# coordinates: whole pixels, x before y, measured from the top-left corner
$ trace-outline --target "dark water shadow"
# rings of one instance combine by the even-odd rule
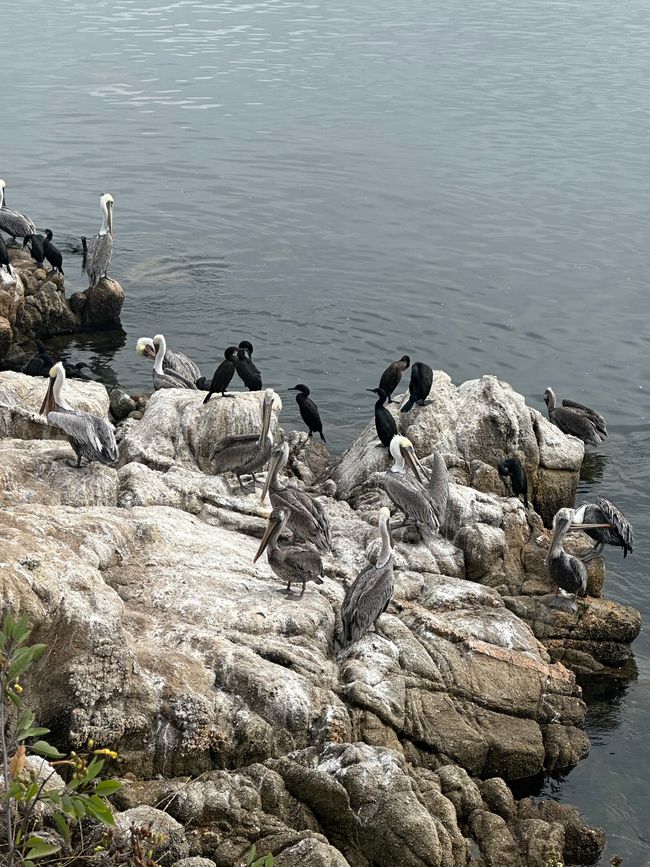
[[[609,459],[606,455],[595,452],[585,452],[583,462],[581,466],[579,478],[581,482],[585,482],[591,484],[602,481]]]

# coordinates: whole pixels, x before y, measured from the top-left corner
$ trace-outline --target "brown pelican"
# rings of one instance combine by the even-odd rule
[[[410,365],[410,359],[408,355],[403,355],[399,360],[392,363],[385,369],[381,376],[379,386],[386,394],[388,399],[388,403],[392,402],[392,394],[399,384],[402,378],[403,373]]]
[[[40,410],[40,414],[45,414],[48,422],[65,432],[71,445],[77,456],[76,468],[80,467],[83,457],[88,463],[95,461],[105,464],[111,464],[118,460],[119,455],[112,426],[105,420],[84,411],[74,409],[64,402],[62,392],[66,377],[64,365],[60,361],[50,369],[50,379],[46,395]],[[73,467],[75,463],[67,462]]]
[[[597,412],[581,404],[566,399],[562,401],[562,407],[556,407],[556,396],[551,388],[546,388],[544,395],[544,400],[547,406],[550,421],[566,434],[572,435],[580,439],[586,444],[597,445],[601,444],[607,436],[606,424],[604,418]]]
[[[441,504],[434,501],[430,491],[423,483],[423,479],[428,481],[426,474],[416,455],[412,444],[408,438],[397,435],[391,440],[390,451],[394,461],[393,466],[387,471],[373,474],[371,480],[385,491],[393,502],[404,515],[404,520],[393,528],[405,527],[408,523],[424,524],[432,531],[438,531],[440,525],[438,514]],[[407,464],[413,470],[413,476],[406,472]],[[443,506],[446,510],[446,501]]]
[[[387,608],[394,592],[393,561],[393,544],[390,529],[390,511],[384,507],[379,511],[379,525],[381,541],[381,548],[375,564],[369,563],[360,573],[354,583],[347,588],[341,610],[342,632],[337,644],[342,649],[359,640],[374,624],[376,630],[378,619]]]
[[[306,581],[311,580],[318,584],[323,584],[324,569],[320,555],[312,549],[295,546],[278,547],[278,539],[288,519],[288,513],[282,509],[274,510],[268,520],[268,524],[253,562],[255,563],[268,546],[268,561],[269,565],[276,575],[287,582],[286,592],[290,593],[292,581],[300,581],[303,585],[298,598],[302,598],[305,591]]]
[[[155,390],[170,388],[182,388],[186,389],[197,390],[194,380],[186,379],[184,376],[169,369],[163,369],[163,360],[166,349],[165,341],[163,335],[156,335],[153,340],[153,344],[156,350],[153,371],[153,384]]]
[[[507,480],[509,479],[511,484],[513,496],[518,497],[523,494],[525,508],[527,509],[529,505],[527,494],[528,490],[528,482],[525,470],[519,460],[514,458],[508,458],[499,463],[498,468],[498,472],[507,488]]]
[[[634,535],[632,526],[616,506],[605,497],[597,497],[594,503],[583,504],[574,512],[572,530],[579,529],[583,530],[597,543],[592,550],[582,557],[583,562],[588,562],[596,557],[601,555],[605,545],[623,547],[624,559],[628,552],[633,553],[634,545]]]
[[[18,212],[6,206],[6,199],[4,191],[6,186],[6,182],[0,178],[0,229],[6,233],[12,238],[14,242],[17,237],[23,238],[36,232],[34,224],[29,218]]]
[[[580,529],[586,532],[592,530],[610,528],[610,523],[587,523],[575,524],[575,510],[568,508],[561,508],[556,514],[553,521],[553,533],[546,561],[551,577],[558,585],[561,591],[574,594],[573,604],[569,606],[572,610],[577,610],[576,599],[578,593],[585,596],[587,583],[587,570],[583,558],[568,554],[563,547],[563,540],[568,531]]]
[[[4,266],[7,272],[11,275],[12,271],[7,249],[1,235],[0,236],[0,266]]]
[[[255,473],[261,470],[269,460],[273,445],[273,437],[270,429],[273,404],[275,396],[272,389],[266,389],[261,403],[262,411],[262,424],[260,433],[240,436],[227,436],[218,443],[211,456],[214,474],[223,474],[231,470],[236,474],[241,490],[245,492],[241,479],[243,474],[252,474],[254,492],[256,483]]]
[[[331,537],[329,523],[325,512],[321,504],[304,491],[296,487],[281,487],[278,480],[279,474],[286,465],[289,457],[289,447],[287,442],[283,441],[273,450],[261,498],[263,502],[268,491],[273,511],[283,511],[287,516],[288,527],[293,531],[294,542],[298,539],[311,543],[321,552],[331,552]]]
[[[411,375],[409,385],[409,398],[401,408],[401,412],[409,412],[416,403],[420,406],[425,406],[433,381],[433,369],[428,365],[421,362],[415,362],[411,369]]]
[[[433,509],[439,531],[445,526],[447,515],[449,496],[449,476],[445,461],[440,452],[434,452],[432,456],[431,466],[431,470],[428,487],[430,497],[433,505]]]
[[[173,351],[167,347],[164,335],[160,334],[151,339],[146,337],[139,338],[136,345],[136,350],[138,354],[146,358],[155,359],[158,347],[163,346],[162,368],[165,373],[177,374],[189,381],[194,382],[201,377],[200,368],[189,357],[182,353]]]
[[[101,278],[106,277],[111,258],[113,241],[113,197],[107,193],[100,196],[100,206],[102,214],[102,225],[98,233],[88,242],[85,237],[81,238],[83,250],[82,273],[88,274],[89,288],[95,287]]]

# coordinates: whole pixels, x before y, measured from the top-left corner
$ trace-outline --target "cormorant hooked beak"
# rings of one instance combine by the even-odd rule
[[[268,523],[257,552],[252,563],[258,562],[257,561],[268,545],[269,542],[272,535],[281,522],[281,519],[276,515],[272,514],[269,518]]]

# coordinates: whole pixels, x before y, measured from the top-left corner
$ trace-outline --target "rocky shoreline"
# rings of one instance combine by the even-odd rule
[[[304,434],[289,431],[291,481],[319,494],[331,522],[333,543],[323,586],[310,586],[301,600],[286,598],[266,562],[251,563],[270,508],[257,497],[232,494],[224,479],[211,475],[211,448],[225,432],[248,432],[259,427],[259,393],[202,404],[202,393],[160,390],[148,402],[143,418],[126,418],[117,429],[121,455],[117,469],[94,464],[77,471],[63,463],[73,452],[37,414],[46,383],[14,373],[0,373],[0,534],[3,599],[35,623],[35,639],[49,646],[26,690],[38,717],[59,744],[80,750],[89,739],[120,752],[113,771],[126,782],[115,802],[119,823],[152,822],[166,834],[160,864],[239,865],[252,844],[282,867],[365,867],[371,865],[511,867],[595,863],[604,844],[604,831],[587,826],[574,808],[548,801],[515,800],[506,783],[573,765],[588,754],[590,742],[581,728],[586,712],[575,673],[606,674],[626,661],[641,624],[637,611],[604,598],[604,561],[590,562],[588,595],[576,615],[547,607],[551,586],[545,565],[550,521],[558,507],[573,504],[584,445],[562,434],[505,383],[490,375],[455,386],[443,371],[436,371],[429,405],[395,418],[425,464],[434,447],[442,453],[450,473],[450,516],[444,536],[422,538],[413,528],[396,532],[396,595],[378,627],[337,659],[331,644],[346,583],[355,578],[377,536],[377,512],[388,500],[367,481],[389,465],[385,450],[376,449],[372,423],[338,460]],[[537,513],[506,493],[495,467],[506,454],[515,454],[526,467]],[[68,401],[106,417],[110,401],[103,385],[68,381]],[[586,548],[586,537],[575,536],[569,544]],[[272,424],[277,439],[281,422],[276,411]]]
[[[35,339],[112,327],[119,324],[125,292],[117,281],[103,277],[95,287],[74,293],[66,299],[64,275],[39,268],[27,249],[13,246],[8,248],[12,269],[12,275],[0,268],[0,365],[21,363],[25,356],[24,347]]]

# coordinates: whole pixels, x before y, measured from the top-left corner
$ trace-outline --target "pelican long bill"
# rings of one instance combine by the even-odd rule
[[[278,523],[272,516],[270,517],[265,531],[256,554],[253,561],[255,564],[266,548],[273,532]]]

